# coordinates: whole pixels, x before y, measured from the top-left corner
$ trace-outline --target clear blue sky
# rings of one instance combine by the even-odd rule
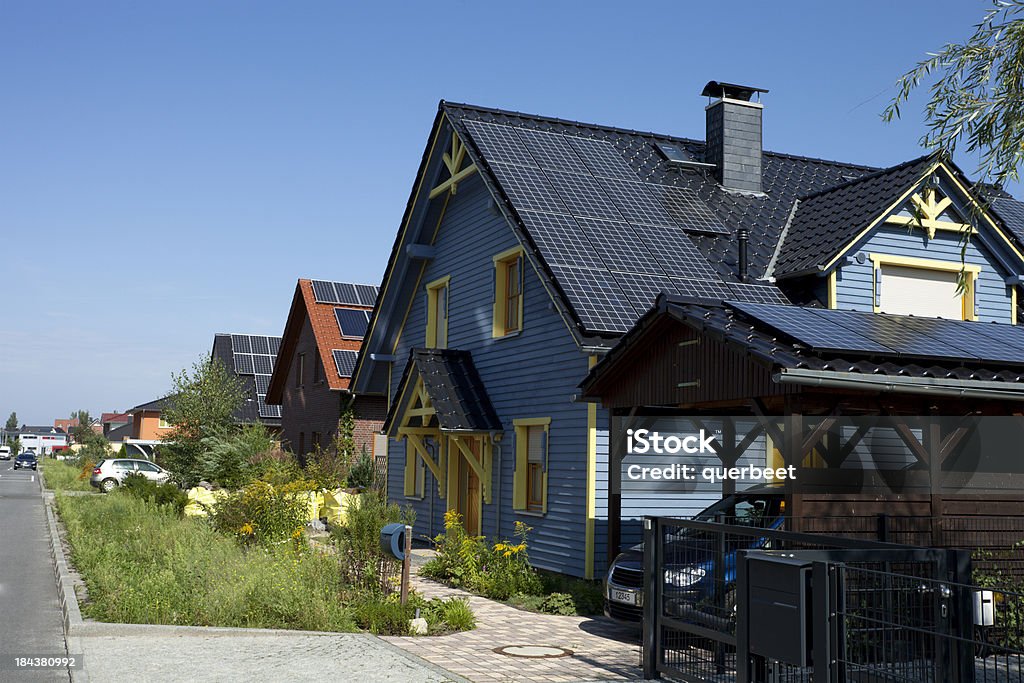
[[[167,393],[171,375],[210,351],[214,332],[281,334],[298,276],[379,284],[439,98],[698,138],[703,137],[705,100],[698,93],[710,78],[766,87],[764,144],[770,150],[886,166],[920,155],[921,97],[906,108],[905,121],[889,126],[878,119],[898,75],[945,42],[963,40],[988,5],[974,0],[901,2],[516,2],[351,3],[335,2],[54,2],[27,0],[0,3],[0,289],[4,312],[0,326],[0,422],[14,409],[23,423],[45,424],[80,407],[98,413],[132,406]]]

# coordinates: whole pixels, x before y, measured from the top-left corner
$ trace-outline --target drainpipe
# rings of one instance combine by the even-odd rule
[[[747,227],[740,227],[737,231],[738,265],[738,277],[741,282],[746,282],[748,274],[748,252],[749,230]]]

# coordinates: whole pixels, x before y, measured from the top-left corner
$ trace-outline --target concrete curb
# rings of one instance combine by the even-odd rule
[[[63,616],[66,645],[70,654],[83,654],[81,637],[110,637],[134,635],[161,636],[231,637],[292,636],[296,637],[317,636],[358,636],[376,640],[398,655],[438,674],[455,683],[470,683],[468,680],[370,633],[347,633],[244,628],[110,623],[106,622],[87,622],[83,620],[75,591],[75,586],[59,534],[54,492],[46,490],[41,468],[37,473],[46,514],[50,552],[54,567],[54,575]],[[71,670],[71,683],[89,683],[88,675],[84,668]]]
[[[75,592],[74,582],[70,573],[57,526],[54,497],[54,493],[46,490],[43,472],[41,468],[36,472],[44,505],[51,558],[53,562],[55,583],[62,612],[66,646],[69,654],[82,654],[82,648],[75,634],[75,630],[84,624]],[[70,676],[72,683],[88,683],[89,678],[82,663],[82,668],[70,669]]]

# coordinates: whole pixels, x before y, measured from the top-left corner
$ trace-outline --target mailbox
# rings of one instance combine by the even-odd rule
[[[811,563],[805,560],[771,556],[748,557],[748,612],[748,640],[750,652],[779,662],[803,667],[810,666],[812,650],[810,619],[810,601]]]
[[[401,523],[392,523],[383,527],[380,534],[380,547],[383,552],[392,556],[399,561],[404,561],[405,535],[406,526]]]

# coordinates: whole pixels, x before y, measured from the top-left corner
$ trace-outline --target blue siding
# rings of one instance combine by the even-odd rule
[[[860,253],[879,253],[888,255],[931,259],[959,265],[961,261],[959,238],[957,234],[949,231],[937,231],[935,237],[930,240],[922,229],[909,230],[899,226],[884,226],[875,231],[856,251]],[[1006,272],[987,249],[972,239],[966,253],[966,263],[982,267],[978,278],[975,303],[978,320],[1011,323],[1011,299],[1009,289],[1005,284]],[[871,261],[865,258],[863,265],[854,261],[839,269],[837,279],[837,307],[843,309],[873,311],[873,269]]]
[[[448,347],[471,351],[485,387],[501,419],[505,432],[501,443],[494,447],[495,479],[491,504],[484,504],[482,533],[489,538],[512,536],[517,519],[532,526],[530,556],[536,566],[580,576],[584,575],[587,454],[587,405],[569,401],[588,368],[588,359],[579,349],[561,317],[550,307],[550,298],[532,267],[526,267],[524,282],[524,329],[517,337],[491,339],[494,265],[491,256],[518,245],[511,227],[489,207],[489,195],[477,177],[459,184],[459,192],[451,199],[436,239],[436,257],[427,266],[395,354],[400,358],[392,375],[391,393],[394,397],[409,349],[424,345],[427,306],[423,284],[450,275]],[[550,417],[548,495],[547,515],[533,515],[512,511],[512,487],[515,452],[514,418]],[[389,455],[389,490],[392,498],[417,510],[416,534],[433,536],[441,532],[446,501],[438,498],[436,482],[427,470],[427,494],[422,501],[403,497],[405,443],[391,441]],[[607,424],[607,416],[601,411],[598,425]],[[594,563],[603,568],[602,558]]]

